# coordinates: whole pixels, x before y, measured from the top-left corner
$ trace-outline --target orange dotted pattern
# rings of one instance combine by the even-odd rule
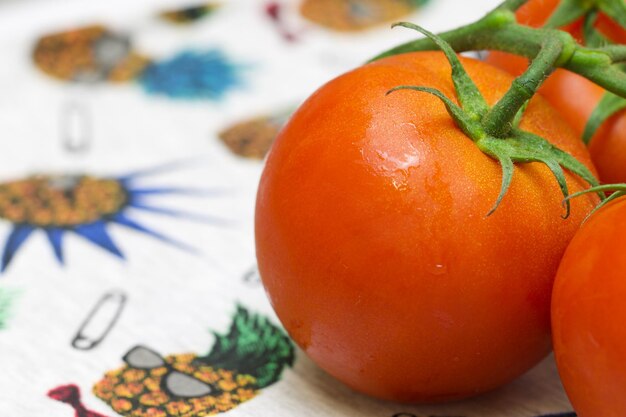
[[[164,359],[176,370],[191,375],[200,380],[217,387],[221,391],[214,395],[209,395],[197,398],[187,399],[172,398],[161,389],[161,380],[167,373],[167,367],[161,367],[148,370],[140,370],[126,366],[116,370],[108,372],[103,379],[94,386],[93,391],[95,395],[106,402],[118,413],[126,417],[200,417],[213,415],[230,410],[238,405],[255,397],[259,392],[256,386],[256,380],[253,376],[237,374],[231,371],[221,369],[217,369],[198,363],[194,354],[170,355]]]
[[[68,177],[58,177],[42,175],[0,184],[0,217],[8,220],[15,224],[27,224],[40,227],[70,227],[93,222],[115,214],[122,210],[127,202],[127,192],[119,181],[112,179],[103,179],[90,176]]]

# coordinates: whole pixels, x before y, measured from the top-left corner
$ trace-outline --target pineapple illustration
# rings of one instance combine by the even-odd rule
[[[178,354],[161,357],[157,352],[142,346],[133,347],[124,357],[125,366],[107,373],[93,388],[94,394],[111,406],[114,411],[126,417],[199,417],[212,415],[227,411],[259,394],[260,390],[278,381],[285,366],[292,366],[294,359],[294,350],[292,342],[281,329],[271,324],[265,317],[251,313],[239,305],[228,333],[224,335],[215,334],[216,341],[208,355],[200,356],[192,353]]]
[[[176,99],[195,99],[218,100],[231,89],[241,84],[241,65],[233,63],[220,49],[185,49],[168,58],[151,58],[136,51],[130,36],[109,29],[101,25],[94,25],[51,34],[41,37],[34,46],[32,58],[37,68],[46,74],[61,81],[92,85],[106,83],[127,83],[136,81],[146,93],[161,95]],[[208,5],[187,9],[187,17],[203,17],[214,10]],[[170,21],[177,18],[170,16]]]
[[[282,111],[266,116],[261,116],[243,120],[230,126],[219,133],[219,139],[235,154],[247,158],[261,160],[265,157],[276,137],[291,115],[293,108],[286,111]]]
[[[60,227],[67,228],[96,221],[119,212],[128,203],[128,193],[120,182],[114,179],[100,178],[88,175],[35,175],[27,178],[8,182],[0,183],[0,218],[5,219],[15,224],[27,224],[42,228],[51,227]]]
[[[398,19],[410,14],[417,8],[424,4],[429,0],[304,0],[300,7],[301,14],[310,21],[333,30],[342,31],[355,31],[367,29],[380,24]]]
[[[134,52],[130,39],[126,36],[112,31],[102,25],[95,25],[47,35],[39,39],[33,51],[33,59],[38,68],[48,75],[61,80],[79,82],[93,83],[102,81],[123,82],[134,79],[150,63],[147,58]]]

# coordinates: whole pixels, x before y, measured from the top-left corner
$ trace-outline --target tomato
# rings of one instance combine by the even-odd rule
[[[546,81],[539,91],[561,114],[581,137],[589,118],[604,94],[605,90],[579,75],[558,68]],[[626,182],[626,132],[624,128],[626,124],[626,111],[620,111],[608,120],[597,130],[590,143],[589,148],[593,161],[603,182],[609,183]],[[519,23],[540,27],[554,10],[560,0],[531,0],[519,10],[517,15]],[[528,67],[528,61],[524,58],[500,52],[490,52],[486,61],[515,75],[519,75]],[[596,27],[602,32],[618,43],[626,43],[626,31],[605,16],[600,14]],[[564,28],[580,41],[582,40],[582,22],[577,22]]]
[[[549,306],[553,278],[565,247],[596,200],[592,197],[574,200],[570,218],[563,220],[562,194],[546,166],[534,163],[516,167],[511,188],[494,215],[486,216],[498,196],[502,174],[498,163],[481,152],[456,126],[439,100],[427,94],[403,90],[385,97],[387,90],[399,85],[421,85],[439,89],[454,98],[449,64],[440,52],[420,52],[386,58],[346,73],[322,87],[297,110],[276,140],[268,156],[257,195],[256,216],[256,250],[261,277],[275,311],[290,335],[315,363],[354,389],[384,399],[410,402],[458,399],[490,390],[518,376],[542,359],[551,349]],[[523,129],[539,134],[591,167],[590,158],[583,144],[542,98],[530,102],[521,125]],[[494,103],[509,88],[513,77],[481,61],[461,59],[489,103]],[[571,191],[584,188],[581,181],[567,173]]]
[[[569,245],[558,271],[553,295],[552,320],[554,332],[554,349],[560,375],[567,393],[579,417],[622,417],[626,415],[626,322],[626,243],[624,237],[626,230],[626,199],[621,198],[601,209],[585,223]]]

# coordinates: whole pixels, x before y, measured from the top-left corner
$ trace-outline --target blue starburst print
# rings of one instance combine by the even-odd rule
[[[14,225],[6,238],[0,261],[0,269],[3,273],[34,231],[41,230],[45,233],[55,256],[60,264],[64,264],[63,240],[66,233],[74,233],[114,256],[123,259],[125,255],[115,242],[108,230],[110,224],[117,224],[136,231],[186,251],[196,252],[191,246],[144,225],[128,213],[129,208],[176,218],[198,221],[215,225],[227,224],[224,219],[171,209],[150,203],[148,197],[181,194],[199,196],[216,195],[220,190],[205,190],[179,187],[156,187],[148,188],[137,185],[136,179],[180,167],[181,163],[162,166],[117,177],[104,178],[88,175],[37,175],[0,184],[0,218],[9,221]]]
[[[147,93],[167,96],[176,99],[219,100],[233,88],[241,84],[240,68],[234,64],[219,50],[210,50],[206,51],[184,51],[167,60],[152,63],[147,66],[139,78],[139,81]]]

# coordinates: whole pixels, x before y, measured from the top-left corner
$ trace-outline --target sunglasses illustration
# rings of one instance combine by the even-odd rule
[[[213,386],[192,376],[173,369],[171,365],[158,353],[144,346],[135,346],[126,353],[122,359],[127,364],[132,367],[137,369],[148,370],[163,367],[167,368],[167,373],[161,378],[161,389],[169,395],[173,397],[184,398],[196,398],[211,395],[218,395],[220,390]]]

